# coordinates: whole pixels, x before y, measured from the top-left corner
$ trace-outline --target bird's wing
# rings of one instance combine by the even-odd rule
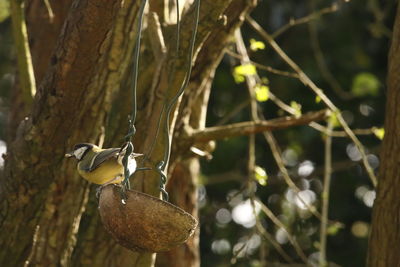
[[[121,148],[109,148],[111,149],[106,149],[98,153],[94,156],[90,165],[89,166],[89,172],[93,171],[94,170],[98,167],[105,161],[111,158],[112,157],[117,157],[119,153],[120,149]]]

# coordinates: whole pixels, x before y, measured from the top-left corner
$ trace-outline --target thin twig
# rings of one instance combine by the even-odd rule
[[[238,104],[230,111],[220,120],[215,124],[217,126],[222,125],[228,122],[235,116],[240,112],[246,107],[247,107],[250,102],[250,99],[245,99],[245,100]]]
[[[276,69],[269,66],[264,65],[256,62],[249,59],[250,60],[245,60],[248,63],[250,63],[260,69],[263,70],[267,71],[271,73],[279,75],[298,79],[300,77],[295,73],[289,72]],[[227,49],[226,52],[231,56],[240,60],[244,60],[244,57],[231,51]]]
[[[248,172],[246,186],[249,192],[253,215],[256,221],[256,224],[260,222],[257,212],[254,200],[255,198],[255,191],[252,187],[255,179],[255,166],[256,162],[255,149],[255,133],[249,135],[248,146],[248,162],[247,166]],[[246,82],[249,95],[250,105],[250,117],[253,122],[258,121],[258,109],[257,102],[255,98],[254,88],[256,87],[257,81],[255,75],[246,75]],[[236,47],[241,57],[240,61],[242,65],[249,63],[250,59],[247,52],[241,33],[240,28],[235,31]]]
[[[246,107],[247,107],[250,102],[250,99],[247,99],[235,106],[235,108],[233,109],[224,116],[221,120],[216,123],[216,126],[225,124],[226,123],[240,112]],[[286,104],[281,100],[270,90],[269,93],[269,99],[273,102],[280,108],[290,114],[294,115],[296,114],[296,110],[290,106]]]
[[[237,259],[242,251],[247,247],[247,242],[243,242],[243,244],[238,248],[240,249],[235,250],[233,254],[233,257],[231,259],[231,264],[235,264],[237,261]]]
[[[302,203],[313,215],[319,219],[321,219],[321,215],[314,206],[309,204],[305,201],[303,199],[298,193],[301,191],[295,184],[291,178],[290,179],[289,173],[283,162],[282,154],[272,133],[268,132],[264,132],[264,136],[266,139],[271,149],[272,153],[280,171],[282,174],[283,178],[288,186],[294,191],[296,192],[298,198]]]
[[[293,108],[282,101],[277,97],[270,91],[269,92],[269,98],[272,101],[279,107],[283,110],[287,112],[292,115],[296,115],[297,113],[296,109]]]
[[[53,22],[54,17],[54,13],[53,11],[50,3],[49,0],[43,0],[45,4],[49,17],[50,22]]]
[[[256,75],[247,75],[246,78],[247,87],[249,92],[251,108],[250,116],[253,122],[256,123],[259,121],[257,101],[256,101],[254,93],[254,89],[257,84],[257,78],[260,78]],[[251,189],[251,184],[254,180],[255,166],[255,133],[249,135],[249,146],[248,169],[248,179],[247,186]],[[296,251],[300,257],[306,264],[307,258],[301,248],[297,243],[294,237],[288,232],[284,226],[266,206],[263,210],[270,219],[280,228],[284,229],[290,241],[294,247]],[[241,35],[240,30],[237,30],[235,34],[236,38],[236,43],[237,49],[241,57],[241,65],[249,63],[250,59],[249,57]],[[257,215],[255,203],[256,199],[255,195],[255,191],[250,189],[250,199],[254,215],[256,219],[256,223],[260,223]]]
[[[258,111],[257,102],[255,98],[254,88],[256,87],[257,83],[256,78],[255,80],[255,75],[246,75],[246,82],[249,94],[250,102],[250,117],[253,122],[257,122],[259,120],[258,115]],[[253,182],[254,178],[255,166],[255,133],[251,133],[249,136],[248,157],[248,173],[249,177],[248,182],[249,183]],[[237,50],[241,57],[241,65],[248,64],[250,60],[239,28],[235,32],[236,44]]]
[[[276,31],[272,34],[271,35],[274,40],[276,38],[290,28],[294,26],[310,22],[311,21],[317,19],[323,15],[335,12],[338,10],[338,5],[337,3],[333,3],[330,7],[327,7],[320,10],[312,13],[304,17],[297,19],[295,19],[291,18],[288,23],[283,26]]]
[[[256,87],[257,83],[257,81],[255,75],[246,75],[246,81],[250,99],[250,114],[251,120],[256,121],[258,121],[257,106],[257,102],[255,98],[254,88]],[[241,33],[239,28],[235,32],[236,42],[236,46],[239,53],[240,61],[242,65],[248,64],[250,63],[250,59],[247,53],[247,52]]]
[[[357,135],[370,135],[374,134],[374,129],[375,131],[376,127],[370,127],[372,128],[360,129],[352,129],[353,133]],[[328,129],[322,125],[318,123],[314,122],[311,122],[310,125],[313,128],[325,134],[328,134]],[[348,137],[347,133],[344,131],[332,131],[334,130],[330,131],[330,136],[335,137]]]
[[[33,68],[31,55],[28,40],[28,36],[27,32],[24,7],[26,3],[22,0],[10,0],[10,6],[11,14],[14,40],[16,45],[17,63],[18,63],[19,77],[23,98],[24,102],[29,105],[31,104],[36,93],[36,86],[34,73]]]
[[[365,151],[364,147],[345,121],[339,110],[327,96],[323,93],[322,89],[318,88],[315,84],[302,70],[281,48],[269,34],[255,21],[251,17],[245,16],[247,21],[253,29],[263,37],[278,54],[299,76],[300,81],[305,85],[309,87],[315,93],[336,116],[339,122],[349,137],[354,143],[357,147],[361,155],[363,162],[365,168],[372,183],[376,187],[377,185],[377,179],[373,170],[368,161]]]
[[[311,21],[308,25],[310,36],[310,40],[313,51],[317,64],[322,76],[328,83],[335,93],[341,98],[345,100],[349,100],[355,97],[352,94],[344,90],[338,81],[329,69],[327,64],[319,42],[317,26],[315,21]],[[314,8],[314,1],[311,1],[312,5],[312,8]]]
[[[325,119],[327,116],[327,110],[319,110],[321,111],[307,113],[299,117],[291,116],[282,117],[274,119],[268,120],[264,120],[255,122],[253,121],[249,121],[220,126],[209,127],[204,129],[194,130],[190,133],[188,138],[193,140],[193,142],[205,142],[213,140],[219,140],[232,137],[248,135],[268,131],[283,129],[295,126],[303,125],[307,125],[311,122]]]
[[[287,254],[279,243],[272,237],[270,233],[265,230],[265,229],[259,221],[257,221],[256,224],[256,228],[259,234],[267,240],[275,249],[282,257],[283,259],[289,263],[294,263],[294,260]]]
[[[304,263],[308,263],[307,257],[296,240],[289,232],[285,226],[273,213],[270,209],[259,200],[255,201],[260,205],[261,209],[266,216],[277,226],[285,232],[287,236],[289,241],[293,246],[300,257]]]
[[[324,179],[322,197],[322,205],[320,233],[320,249],[319,262],[319,266],[323,267],[327,266],[326,250],[327,240],[328,211],[329,207],[329,195],[331,178],[332,166],[332,135],[331,137],[332,129],[332,122],[328,119],[327,134],[325,137],[325,158]]]

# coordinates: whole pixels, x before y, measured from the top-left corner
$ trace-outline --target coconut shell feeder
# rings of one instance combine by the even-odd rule
[[[140,252],[160,252],[167,251],[185,242],[194,232],[198,224],[197,220],[193,216],[174,205],[144,193],[133,190],[127,190],[125,204],[121,201],[121,192],[119,187],[114,185],[108,185],[102,189],[99,201],[99,210],[102,222],[107,231],[116,239],[119,244],[129,249]]]

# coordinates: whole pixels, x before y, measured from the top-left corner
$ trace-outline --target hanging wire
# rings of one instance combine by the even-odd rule
[[[128,168],[128,160],[134,149],[132,142],[132,138],[136,132],[135,123],[137,111],[137,103],[136,95],[137,87],[138,71],[139,57],[141,34],[142,30],[144,10],[147,0],[142,0],[139,10],[138,15],[138,19],[137,32],[134,52],[133,59],[134,57],[133,67],[132,104],[132,113],[128,120],[129,127],[128,128],[128,133],[125,137],[126,144],[120,149],[126,149],[125,154],[122,161],[124,168],[124,179],[122,183],[124,190],[130,189],[130,183],[129,179],[131,174]]]
[[[187,72],[185,76],[184,80],[179,90],[172,100],[169,103],[166,109],[166,117],[164,126],[164,130],[166,146],[164,154],[163,160],[158,163],[156,167],[157,172],[160,174],[160,190],[162,194],[163,200],[168,201],[169,196],[165,189],[165,185],[167,181],[167,176],[165,172],[165,169],[168,164],[170,156],[171,144],[169,133],[170,129],[169,128],[170,115],[174,106],[180,97],[183,93],[189,82],[190,76],[191,76],[193,55],[194,51],[195,39],[197,33],[198,23],[199,22],[200,0],[195,0],[195,19],[193,25],[193,29],[191,38],[190,42],[188,59],[187,64]],[[177,30],[178,37],[180,29],[179,15],[178,15]],[[177,13],[179,13],[179,6],[177,6]],[[177,43],[177,49],[179,48]]]
[[[175,48],[174,63],[178,59],[179,55],[180,33],[180,15],[179,0],[176,0],[176,16],[177,20],[176,27],[176,37]],[[147,160],[151,155],[154,149],[159,133],[161,126],[162,118],[166,108],[165,102],[160,113],[159,118],[157,124],[157,128],[155,136],[148,153],[146,153],[145,158],[144,156],[143,162]],[[173,64],[171,74],[168,78],[168,85],[170,85],[173,77],[175,76],[176,66],[176,64]]]
[[[177,58],[179,53],[180,35],[180,15],[179,0],[176,0],[176,15],[177,19],[176,34],[176,44],[175,51],[175,55]]]

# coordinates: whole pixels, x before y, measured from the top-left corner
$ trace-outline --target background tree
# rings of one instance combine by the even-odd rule
[[[386,134],[382,146],[381,157],[382,161],[379,175],[380,179],[377,191],[377,197],[373,208],[372,225],[370,240],[368,259],[369,266],[383,266],[398,265],[399,260],[399,256],[397,252],[399,248],[398,242],[399,238],[398,231],[398,224],[397,220],[399,211],[398,206],[399,204],[396,190],[399,177],[397,164],[398,140],[398,134],[397,125],[399,113],[398,101],[400,62],[400,6],[398,6],[389,56],[387,83],[387,96],[385,122],[385,126]]]
[[[157,266],[198,266],[202,257],[204,266],[226,265],[255,266],[282,262],[324,264],[327,260],[346,266],[364,266],[370,211],[374,198],[373,171],[380,164],[376,155],[380,143],[384,95],[380,89],[384,78],[390,25],[395,1],[369,1],[366,8],[364,1],[336,2],[328,7],[323,1],[262,1],[251,15],[258,23],[249,17],[241,30],[237,30],[258,2],[245,0],[215,2],[203,0],[201,4],[199,29],[196,40],[193,68],[189,85],[177,106],[171,125],[174,130],[172,156],[168,170],[169,181],[167,186],[172,202],[199,218],[201,223],[201,244],[198,230],[189,242],[169,252],[157,255]],[[30,1],[21,9],[22,2],[11,0],[11,4],[16,50],[10,47],[10,19],[1,23],[1,56],[7,60],[2,61],[2,99],[6,100],[1,110],[10,118],[1,135],[8,142],[0,189],[1,216],[0,265],[149,266],[155,261],[154,255],[134,253],[118,245],[104,230],[99,219],[93,188],[77,175],[73,164],[63,158],[64,153],[78,142],[100,143],[105,147],[120,146],[127,131],[127,115],[131,113],[132,56],[140,1]],[[141,165],[154,167],[162,158],[165,147],[163,133],[157,134],[159,116],[166,102],[173,97],[181,85],[187,69],[187,56],[194,15],[193,3],[187,1],[180,4],[181,20],[179,55],[175,55],[175,1],[149,1],[146,13],[139,67],[137,132],[134,138],[135,150],[147,154]],[[132,181],[135,189],[159,196],[159,175],[155,172],[137,173]],[[18,77],[12,90],[8,89],[14,76],[10,63],[13,53],[18,56]],[[34,73],[24,64],[29,58],[28,40]],[[23,20],[27,20],[28,38],[24,43]],[[360,147],[353,133],[358,134],[367,148]],[[279,130],[277,136],[264,131]],[[214,154],[214,140],[219,140]],[[347,131],[331,128],[341,126]],[[315,123],[328,118],[327,123]]]

